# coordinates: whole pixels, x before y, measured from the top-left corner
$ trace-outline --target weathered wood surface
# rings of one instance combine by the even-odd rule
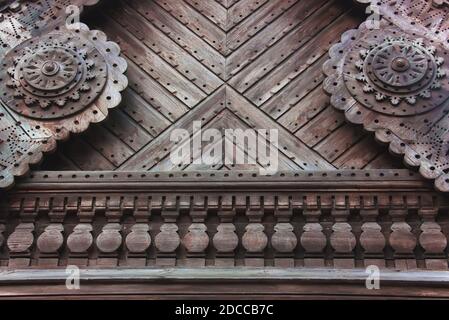
[[[194,165],[179,167],[171,164],[167,156],[173,145],[169,140],[171,132],[178,128],[192,129],[192,121],[202,120],[204,127],[222,130],[229,128],[272,128],[280,130],[280,170],[363,168],[397,168],[402,166],[382,148],[377,146],[373,138],[360,131],[354,132],[344,121],[343,116],[330,107],[328,98],[322,88],[323,74],[321,69],[331,45],[336,42],[336,35],[359,25],[365,18],[364,13],[355,9],[350,1],[311,0],[295,1],[274,0],[270,1],[246,0],[222,3],[213,0],[199,1],[118,0],[108,2],[86,22],[104,32],[120,45],[129,65],[127,74],[130,84],[124,95],[122,107],[111,114],[112,120],[92,128],[88,134],[80,136],[61,146],[61,150],[40,168],[50,170],[149,170],[153,171],[174,170],[234,170],[238,169],[257,170],[259,165],[216,166]]]
[[[392,153],[403,156],[405,162],[408,166],[417,167],[423,176],[434,181],[438,191],[449,192],[449,119],[447,115],[449,111],[449,85],[448,78],[449,70],[448,55],[449,7],[445,4],[432,1],[391,1],[385,0],[371,5],[372,10],[378,10],[384,16],[376,20],[369,19],[357,29],[345,32],[341,37],[341,42],[330,48],[330,58],[325,64],[323,69],[326,74],[325,89],[331,96],[331,103],[335,108],[343,111],[347,120],[356,125],[363,125],[364,129],[375,133],[376,139],[387,144]]]
[[[190,267],[303,267],[362,268],[373,264],[383,269],[406,270],[448,270],[447,249],[449,199],[433,190],[431,183],[405,170],[281,172],[273,176],[260,176],[250,171],[231,171],[161,172],[37,172],[22,180],[14,190],[1,197],[0,216],[0,266],[11,268],[62,267],[71,264],[104,268],[143,266],[160,267],[167,266]]]
[[[91,30],[84,24],[78,23],[67,25],[66,20],[68,13],[65,9],[70,5],[76,5],[80,11],[83,5],[94,5],[98,0],[67,0],[42,2],[28,1],[2,2],[0,9],[0,86],[1,95],[0,108],[0,189],[12,186],[15,176],[24,175],[29,169],[29,165],[41,161],[43,152],[55,151],[57,140],[67,140],[71,133],[79,133],[85,131],[91,123],[98,123],[106,118],[109,109],[118,105],[122,99],[120,93],[127,85],[127,79],[123,74],[126,69],[126,61],[119,56],[120,50],[116,44],[109,41],[103,32]]]
[[[449,298],[448,272],[410,271],[400,272],[382,271],[380,290],[367,290],[365,284],[367,274],[364,269],[348,270],[274,268],[270,269],[245,268],[229,269],[218,268],[201,270],[184,268],[144,269],[132,268],[134,269],[112,270],[83,269],[80,290],[67,290],[65,283],[67,275],[64,270],[30,270],[0,271],[0,299],[116,299],[120,298],[157,299],[163,298],[169,299],[256,299],[355,299],[418,299]]]

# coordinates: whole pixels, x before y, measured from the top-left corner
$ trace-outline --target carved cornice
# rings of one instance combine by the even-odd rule
[[[49,152],[55,149],[56,141],[68,139],[70,133],[79,133],[86,130],[90,123],[100,122],[106,118],[109,109],[118,105],[121,100],[121,92],[127,85],[127,78],[123,75],[127,66],[126,61],[120,57],[120,49],[118,45],[109,41],[103,32],[89,29],[85,24],[77,23],[68,25],[65,20],[69,14],[65,9],[70,5],[77,6],[81,10],[84,5],[95,5],[98,1],[67,0],[63,1],[28,1],[14,2],[3,7],[2,20],[0,18],[0,62],[2,66],[0,73],[0,90],[2,94],[0,105],[0,189],[8,188],[14,183],[14,176],[21,176],[29,170],[29,165],[40,161],[44,152]]]
[[[446,246],[449,199],[433,190],[431,184],[406,170],[389,171],[287,172],[269,177],[243,172],[196,172],[184,173],[116,172],[37,172],[19,181],[15,189],[5,194],[0,211],[0,225],[4,225],[2,235],[5,240],[0,255],[0,265],[11,267],[50,266],[63,266],[67,264],[92,265],[99,267],[134,266],[245,266],[318,267],[328,265],[337,268],[352,268],[372,264],[404,270],[416,267],[447,270]],[[422,250],[413,250],[419,245]]]

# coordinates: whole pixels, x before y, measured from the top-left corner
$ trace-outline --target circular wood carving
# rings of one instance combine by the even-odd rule
[[[0,7],[0,57],[0,137],[0,189],[9,188],[14,182],[14,177],[26,174],[29,170],[29,165],[41,161],[43,153],[53,151],[56,147],[56,141],[67,139],[71,133],[79,133],[85,131],[91,123],[96,123],[105,119],[109,109],[117,106],[121,100],[120,92],[127,87],[127,79],[124,75],[127,65],[125,60],[120,57],[120,49],[118,45],[107,40],[106,35],[100,31],[90,30],[85,24],[65,25],[68,13],[64,10],[70,5],[78,6],[81,11],[83,5],[93,5],[99,0],[49,0],[47,1],[26,1],[7,3]]]
[[[446,76],[444,69],[444,59],[437,54],[438,49],[421,39],[411,39],[403,37],[395,37],[396,30],[383,31],[379,30],[375,32],[371,32],[357,41],[346,56],[344,67],[344,81],[350,93],[362,104],[366,107],[380,113],[401,116],[419,114],[431,111],[442,104],[448,98],[449,90],[449,82],[443,81]]]
[[[351,30],[343,34],[341,42],[330,48],[330,59],[324,65],[324,71],[327,77],[325,81],[325,89],[331,96],[331,104],[336,108],[344,111],[347,119],[354,124],[363,125],[366,130],[374,132],[378,141],[389,144],[389,148],[393,153],[404,156],[405,162],[410,166],[419,168],[421,174],[428,179],[435,179],[436,188],[441,191],[449,192],[449,70],[449,50],[442,43],[402,29],[383,18],[380,22],[380,29],[370,29],[368,23],[363,23],[358,30]]]
[[[96,100],[103,90],[108,78],[108,66],[104,58],[93,42],[89,41],[87,37],[83,37],[69,32],[61,33],[49,33],[41,38],[28,40],[8,53],[2,62],[7,71],[7,75],[0,71],[0,76],[8,80],[6,84],[1,80],[0,85],[5,94],[2,98],[12,110],[26,117],[45,120],[69,117],[78,113],[88,107]]]

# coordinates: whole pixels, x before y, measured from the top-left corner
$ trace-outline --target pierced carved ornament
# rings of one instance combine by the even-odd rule
[[[326,74],[325,89],[331,96],[331,102],[333,106],[345,112],[346,117],[350,122],[363,125],[366,130],[375,132],[378,140],[389,144],[391,152],[404,156],[405,161],[409,166],[420,167],[420,172],[425,177],[434,180],[438,190],[449,192],[449,62],[449,50],[441,43],[414,33],[408,33],[383,18],[379,30],[368,29],[367,23],[362,24],[358,30],[351,30],[342,35],[342,41],[330,49],[330,58],[323,67]]]
[[[403,30],[440,42],[445,46],[449,46],[449,0],[356,0],[364,4],[371,4],[371,10],[374,14],[370,19],[374,18],[377,19],[380,15],[389,21],[394,23]]]
[[[36,119],[54,119],[67,117],[77,113],[92,104],[104,88],[108,77],[108,65],[102,55],[93,42],[84,37],[67,32],[58,32],[35,38],[26,41],[7,54],[3,61],[4,71],[0,71],[0,76],[7,79],[6,86],[2,86],[6,94],[3,99],[11,109],[22,115]]]
[[[66,140],[70,133],[78,133],[87,129],[90,123],[100,122],[106,118],[109,109],[118,105],[121,100],[121,92],[127,85],[127,79],[124,75],[127,65],[125,60],[119,56],[120,50],[118,45],[108,40],[103,32],[91,30],[84,24],[65,26],[65,20],[60,20],[63,15],[45,20],[45,17],[53,17],[48,11],[63,12],[64,5],[75,4],[93,4],[99,1],[62,1],[62,5],[51,0],[45,3],[23,1],[19,3],[20,10],[11,9],[15,2],[3,7],[3,14],[8,14],[8,19],[0,22],[0,27],[4,27],[0,32],[0,118],[0,190],[13,185],[14,177],[25,174],[29,169],[29,164],[40,162],[43,153],[55,150],[57,140]],[[12,27],[17,34],[8,33],[8,27]],[[40,14],[32,15],[30,10],[34,10]],[[52,3],[54,7],[48,7],[48,3]],[[17,33],[22,27],[23,33]],[[20,28],[14,24],[21,24]]]
[[[426,45],[422,39],[408,39],[402,36],[398,38],[383,35],[379,33],[372,33],[370,38],[365,38],[367,42],[372,43],[368,49],[354,50],[349,53],[345,70],[345,81],[350,92],[355,96],[366,106],[382,113],[397,115],[412,115],[430,111],[440,105],[448,97],[443,94],[433,94],[441,91],[443,86],[445,90],[449,89],[449,83],[442,81],[446,76],[443,66],[445,59],[437,55],[437,50],[434,46]],[[356,76],[356,84],[351,69],[353,60],[356,60],[355,66],[359,72]],[[371,93],[371,96],[360,95],[360,86],[364,93]],[[388,101],[390,106],[383,104],[384,101]],[[383,37],[383,41],[378,41],[379,37]]]

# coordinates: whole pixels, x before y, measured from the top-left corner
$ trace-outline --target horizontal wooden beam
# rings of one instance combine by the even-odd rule
[[[449,297],[449,272],[421,271],[410,271],[404,272],[384,271],[380,272],[380,290],[369,290],[366,286],[367,275],[364,270],[292,269],[267,268],[261,269],[242,268],[238,269],[192,269],[176,268],[174,269],[121,269],[97,270],[91,269],[81,270],[81,281],[79,290],[69,290],[66,286],[67,275],[64,270],[26,270],[0,271],[0,299],[18,298],[27,299],[57,298],[92,299],[125,298],[167,299],[208,298],[256,299],[307,298],[336,299],[356,297],[360,299],[367,298],[445,298]]]
[[[352,171],[314,171],[280,172],[271,176],[262,176],[255,172],[239,171],[164,172],[140,172],[96,171],[92,172],[84,171],[44,172],[46,171],[33,172],[27,178],[19,179],[16,187],[8,194],[18,194],[24,192],[37,191],[43,193],[50,191],[57,193],[84,190],[118,191],[159,190],[169,190],[208,191],[212,190],[229,191],[243,190],[247,189],[272,191],[289,190],[331,190],[335,191],[344,190],[378,190],[391,191],[396,190],[433,192],[432,184],[409,170],[354,170]]]

